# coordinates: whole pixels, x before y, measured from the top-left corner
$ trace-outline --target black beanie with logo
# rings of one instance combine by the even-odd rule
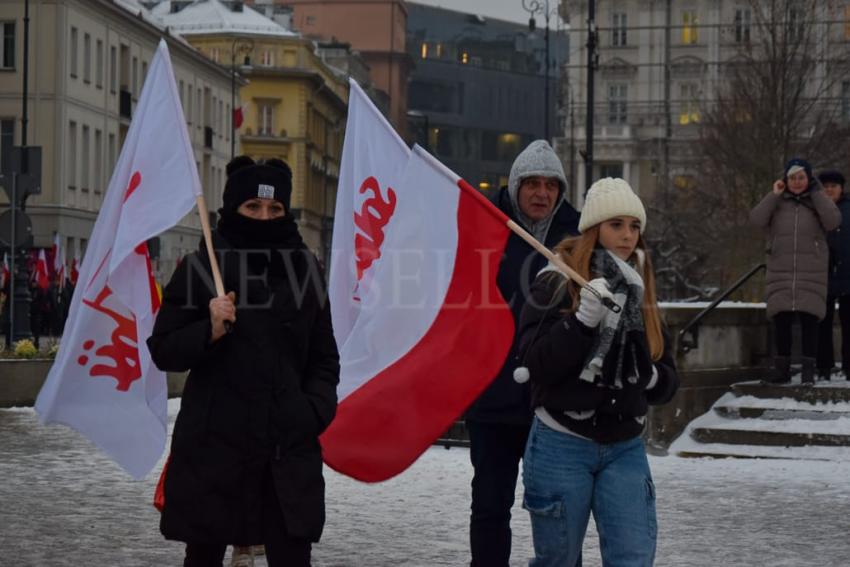
[[[230,161],[226,167],[227,179],[223,195],[222,214],[235,212],[242,203],[254,198],[274,199],[282,203],[289,214],[292,189],[292,172],[288,165],[280,159],[271,159],[260,162],[256,162],[248,156],[239,156]]]

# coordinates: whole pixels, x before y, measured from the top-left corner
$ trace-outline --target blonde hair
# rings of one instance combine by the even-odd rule
[[[642,234],[638,239],[636,251],[642,251],[642,263],[638,257],[638,269],[641,273],[645,288],[641,310],[643,316],[646,336],[652,358],[655,362],[663,356],[664,346],[664,339],[662,333],[662,318],[658,307],[654,271]],[[585,279],[590,280],[595,276],[589,272],[594,249],[598,246],[599,236],[599,224],[585,230],[580,236],[568,238],[560,242],[554,249],[563,261]],[[578,304],[580,287],[571,280],[565,283],[575,311]]]

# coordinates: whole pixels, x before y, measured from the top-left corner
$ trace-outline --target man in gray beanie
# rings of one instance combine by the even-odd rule
[[[466,414],[466,424],[471,444],[470,455],[474,470],[470,528],[471,566],[501,567],[509,565],[511,546],[510,511],[513,504],[520,459],[523,455],[532,417],[529,383],[519,383],[513,379],[513,372],[519,365],[516,342],[512,347],[501,370],[487,390],[479,397]],[[535,140],[517,157],[512,166],[508,185],[492,196],[493,203],[510,218],[527,230],[550,249],[565,237],[577,234],[578,212],[565,200],[567,185],[561,161],[545,140]],[[512,234],[507,242],[497,278],[501,293],[510,306],[517,323],[535,275],[546,266],[547,260],[517,235]]]

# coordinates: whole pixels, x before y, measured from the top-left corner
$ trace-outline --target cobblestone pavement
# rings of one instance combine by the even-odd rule
[[[650,458],[658,493],[659,543],[657,566],[849,566],[850,559],[850,465],[812,461],[694,460],[670,457]],[[0,410],[0,566],[180,566],[183,546],[162,539],[158,531],[158,514],[150,503],[160,466],[145,481],[135,482],[72,430],[60,426],[42,427],[31,409]],[[315,566],[412,566],[463,565],[469,563],[466,551],[469,485],[471,474],[467,450],[432,448],[407,472],[385,483],[368,486],[327,471],[328,521],[322,542],[313,549]],[[516,505],[514,525],[514,565],[524,565],[531,554],[528,515]],[[599,566],[598,540],[591,528],[585,547],[585,566]],[[172,400],[169,413],[173,419],[178,404]],[[260,558],[256,567],[266,566]]]

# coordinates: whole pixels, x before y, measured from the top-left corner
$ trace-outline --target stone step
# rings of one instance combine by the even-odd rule
[[[770,420],[803,419],[818,421],[836,420],[842,417],[850,417],[850,411],[833,411],[817,409],[817,406],[811,405],[812,409],[790,409],[763,407],[757,407],[715,406],[714,411],[721,417],[733,419],[753,419],[757,418]]]
[[[850,447],[850,435],[823,433],[779,431],[769,431],[753,429],[716,428],[708,427],[696,427],[691,430],[691,438],[700,443],[717,443],[735,445],[754,445],[792,447],[815,446]]]
[[[810,403],[823,403],[850,402],[850,389],[845,381],[836,384],[828,383],[820,383],[816,386],[803,386],[798,383],[785,385],[773,384],[753,381],[755,382],[743,382],[732,385],[732,392],[739,396],[751,396],[763,399],[776,399],[787,398]]]
[[[850,461],[850,447],[793,447],[757,446],[718,444],[698,444],[694,443],[691,447],[673,453],[677,456],[689,458],[720,458],[753,459],[796,460],[817,461]]]

